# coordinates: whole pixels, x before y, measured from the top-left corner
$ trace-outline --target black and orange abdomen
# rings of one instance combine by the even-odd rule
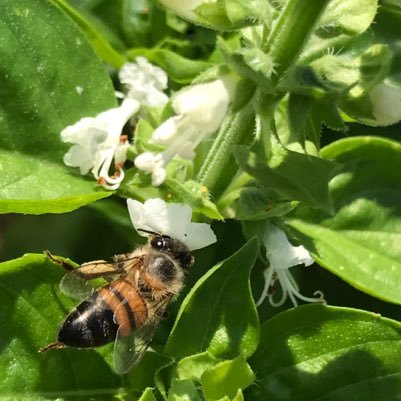
[[[76,308],[66,319],[57,336],[58,341],[66,345],[77,347],[93,347],[103,345],[115,340],[118,331],[120,336],[127,336],[136,328],[142,325],[147,317],[147,308],[144,301],[137,291],[130,283],[123,279],[118,279],[106,286],[101,288],[80,304]]]

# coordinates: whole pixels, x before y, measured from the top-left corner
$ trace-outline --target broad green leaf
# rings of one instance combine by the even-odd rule
[[[73,401],[94,399],[99,400],[110,400],[115,395],[130,392],[124,389],[123,379],[114,373],[104,357],[110,360],[112,348],[104,347],[95,350],[87,350],[69,349],[49,351],[43,354],[38,354],[38,349],[55,340],[57,331],[60,324],[74,305],[72,301],[61,294],[58,288],[59,282],[64,273],[62,269],[52,263],[43,255],[27,254],[21,258],[0,264],[0,299],[3,313],[0,314],[0,324],[2,328],[0,339],[0,394],[4,399],[17,400],[66,400]]]
[[[0,188],[0,213],[9,213],[14,212],[31,214],[54,213],[65,213],[102,198],[110,196],[110,191],[100,190],[94,180],[85,180],[77,173],[69,172],[66,167],[48,160],[42,160],[37,157],[0,149],[0,180],[2,188]]]
[[[191,60],[169,50],[157,48],[149,49],[142,48],[140,49],[129,50],[128,55],[130,59],[134,59],[139,56],[143,56],[152,62],[158,65],[168,73],[169,78],[176,82],[183,84],[185,83],[189,83],[197,76],[212,66],[212,64],[208,62],[200,60]]]
[[[243,147],[236,149],[235,155],[238,163],[246,172],[255,177],[260,184],[278,193],[282,199],[303,201],[310,205],[327,211],[331,211],[331,202],[328,189],[328,182],[334,175],[337,165],[331,161],[297,152],[288,150],[283,147],[276,146],[270,159],[267,163],[245,148]]]
[[[256,375],[256,384],[245,391],[245,398],[250,401],[268,400],[273,401],[336,401],[340,400],[355,401],[395,401],[401,393],[401,360],[399,356],[401,349],[401,325],[397,322],[383,318],[377,314],[358,310],[318,305],[307,305],[284,312],[263,323],[259,348],[249,362]]]
[[[204,373],[201,380],[203,393],[206,401],[210,401],[217,400],[225,396],[231,398],[235,397],[239,389],[244,389],[253,383],[255,376],[251,369],[242,357],[235,358],[237,359],[222,362],[218,364]]]
[[[300,239],[315,255],[320,264],[355,287],[371,295],[393,303],[401,303],[401,250],[399,246],[401,242],[401,177],[399,173],[401,166],[401,146],[398,142],[374,137],[354,137],[337,141],[323,149],[321,153],[325,158],[337,161],[343,165],[342,171],[330,182],[330,193],[333,200],[335,215],[329,215],[306,207],[298,209],[293,218],[287,222],[302,235]]]
[[[101,36],[97,31],[83,16],[79,14],[63,0],[51,0],[66,12],[75,22],[85,34],[88,40],[101,59],[109,63],[116,68],[120,68],[126,61],[125,57],[121,55],[108,43],[106,39]]]
[[[0,178],[0,210],[27,213],[65,212],[110,195],[111,193],[95,189],[94,180],[79,177],[76,171],[63,165],[62,157],[69,147],[61,142],[59,134],[62,129],[85,116],[92,116],[116,104],[111,82],[104,68],[82,34],[71,20],[59,8],[44,0],[5,0],[0,3],[1,22],[0,27],[0,79],[2,83],[0,90],[0,101],[2,105],[0,112],[0,164],[2,171]]]
[[[258,319],[249,284],[249,276],[256,259],[258,251],[258,241],[254,238],[233,255],[208,271],[193,287],[181,305],[177,318],[166,345],[165,351],[176,359],[206,351],[216,357],[231,358],[241,355],[248,357],[254,352],[258,342]]]

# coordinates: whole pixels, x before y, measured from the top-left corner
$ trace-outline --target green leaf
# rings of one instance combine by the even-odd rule
[[[186,357],[182,359],[178,362],[176,370],[178,378],[181,380],[189,379],[195,381],[200,381],[202,375],[205,371],[210,369],[217,364],[220,360],[214,357],[211,353],[207,352],[202,353],[193,355]]]
[[[275,201],[273,197],[269,197],[266,192],[254,187],[243,188],[241,192],[236,217],[239,220],[253,221],[262,220],[273,217],[282,216],[290,212],[297,206],[298,202],[292,201]]]
[[[197,390],[195,385],[192,381],[188,380],[173,380],[172,383],[167,400],[168,401],[201,401],[201,398]]]
[[[258,254],[258,241],[254,238],[233,255],[207,272],[193,287],[181,305],[176,321],[168,339],[165,350],[169,354],[177,359],[208,350],[214,357],[233,358],[241,354],[246,357],[253,353],[258,343],[258,319],[249,283],[249,275]]]
[[[401,145],[397,142],[375,137],[354,137],[337,141],[322,150],[322,156],[343,164],[343,170],[330,182],[330,193],[333,200],[335,215],[330,215],[305,207],[299,209],[288,223],[301,234],[300,239],[308,249],[314,253],[320,264],[355,287],[371,295],[393,303],[401,304],[401,250],[399,246],[401,242],[401,178],[399,174],[401,167]]]
[[[100,58],[106,62],[109,63],[116,68],[121,68],[124,63],[126,62],[126,58],[119,54],[107,41],[83,16],[79,14],[63,0],[50,0],[61,8],[69,15],[85,34],[89,42]]]
[[[399,355],[401,348],[401,325],[397,322],[383,318],[377,314],[358,310],[318,305],[307,305],[284,312],[265,322],[262,327],[260,346],[249,362],[255,372],[257,384],[245,391],[245,399],[250,400],[289,401],[309,401],[313,400],[330,401],[346,400],[351,401],[394,401],[399,396],[401,389],[401,362]]]
[[[1,62],[0,77],[2,84],[0,90],[0,101],[2,105],[0,112],[0,164],[2,171],[0,177],[0,211],[5,212],[42,213],[50,212],[57,213],[68,211],[110,195],[112,193],[95,189],[94,180],[80,178],[75,170],[67,167],[63,163],[62,158],[68,147],[61,142],[59,134],[62,129],[85,116],[91,116],[116,105],[113,88],[104,68],[82,34],[75,25],[59,8],[44,0],[5,0],[0,3],[1,22],[0,27],[0,58]]]
[[[223,218],[216,206],[210,199],[207,189],[200,184],[192,180],[188,180],[181,184],[178,180],[172,179],[167,179],[166,184],[179,199],[184,203],[189,204],[195,213],[200,213],[211,219],[222,220]]]
[[[234,398],[232,398],[232,401],[244,401],[244,397],[241,389],[240,388]]]
[[[337,165],[331,161],[317,157],[289,150],[280,146],[275,146],[274,153],[267,163],[244,147],[238,147],[235,152],[236,158],[238,163],[246,172],[255,177],[260,184],[269,188],[277,192],[283,199],[303,201],[310,205],[327,211],[331,211],[331,202],[328,189],[328,182],[334,175]]]
[[[145,390],[142,394],[138,401],[157,401],[157,400],[153,392],[153,389],[148,387]]]
[[[273,61],[270,56],[264,53],[259,49],[247,49],[243,48],[237,49],[231,49],[228,43],[219,36],[217,43],[217,47],[226,63],[242,77],[247,79],[263,88],[265,92],[272,93],[273,91],[273,84],[271,78],[273,71]]]
[[[369,28],[377,12],[378,2],[377,0],[359,0],[356,2],[352,0],[331,0],[320,20],[318,25],[317,34],[322,37],[329,37],[338,36],[342,34],[351,35],[357,35],[362,33]]]
[[[38,354],[38,349],[55,340],[57,329],[73,306],[73,302],[61,294],[57,286],[64,273],[62,269],[52,263],[43,255],[27,254],[21,258],[0,264],[0,299],[2,310],[8,312],[0,314],[0,324],[2,328],[0,339],[0,393],[4,398],[16,400],[40,400],[67,399],[73,401],[90,399],[103,400],[110,400],[113,395],[121,394],[124,384],[121,377],[114,374],[109,364],[105,361],[104,357],[111,358],[111,348],[107,346],[94,350],[69,349],[49,351],[43,354]],[[131,393],[127,388],[124,393]]]
[[[134,59],[139,56],[144,56],[150,61],[155,63],[165,70],[171,80],[183,84],[189,83],[197,76],[212,66],[212,64],[208,62],[200,60],[191,60],[169,50],[157,48],[152,49],[140,48],[141,49],[136,48],[128,52],[128,56],[130,59]]]
[[[253,383],[255,376],[251,369],[242,357],[235,358],[237,359],[222,362],[218,364],[204,373],[201,380],[203,393],[206,401],[212,401],[227,396],[231,398],[235,397],[239,389],[244,389]]]
[[[55,213],[63,213],[71,211],[91,202],[110,196],[111,191],[99,190],[95,180],[85,180],[77,174],[68,173],[67,168],[51,161],[41,160],[36,157],[8,151],[0,150],[0,180],[1,184],[0,193],[0,213],[13,213],[11,212],[30,214]]]

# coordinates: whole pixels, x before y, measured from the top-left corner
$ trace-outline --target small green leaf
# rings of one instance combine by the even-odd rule
[[[189,84],[197,76],[212,66],[211,63],[201,60],[191,60],[169,50],[157,48],[151,49],[139,48],[128,51],[128,56],[130,59],[134,59],[139,56],[144,56],[150,61],[158,65],[165,70],[171,80],[183,84]]]
[[[258,342],[258,319],[249,284],[249,275],[258,254],[258,241],[254,238],[233,255],[207,272],[194,286],[183,302],[165,348],[167,353],[177,359],[208,350],[214,357],[233,358],[239,355],[247,357],[253,353]]]
[[[332,0],[323,14],[320,20],[319,19],[317,34],[322,37],[327,37],[338,36],[342,34],[351,35],[357,35],[362,33],[369,28],[377,12],[378,2],[377,0],[359,0],[356,2],[352,0]]]
[[[153,392],[153,389],[148,387],[148,388],[145,389],[138,401],[157,401],[157,400]]]
[[[210,369],[217,364],[220,360],[214,357],[211,353],[207,352],[202,353],[193,355],[184,358],[179,361],[177,365],[177,375],[180,380],[188,379],[195,381],[200,381],[202,375],[206,370]]]
[[[167,179],[166,184],[177,197],[184,203],[189,204],[195,213],[200,213],[211,219],[222,220],[223,218],[216,206],[210,199],[210,195],[208,194],[207,189],[200,184],[192,180],[188,180],[182,183],[174,179]]]
[[[221,38],[219,36],[217,44],[219,50],[227,64],[233,69],[238,72],[239,75],[262,87],[266,92],[271,93],[273,92],[273,85],[271,80],[271,76],[273,72],[273,60],[259,49],[231,49],[229,45]]]
[[[238,164],[248,173],[256,178],[260,184],[267,187],[272,190],[276,191],[283,199],[303,201],[310,205],[327,211],[331,211],[331,202],[328,189],[328,183],[335,173],[337,165],[330,161],[317,157],[293,151],[288,150],[280,146],[276,146],[270,159],[267,164],[253,153],[244,147],[238,147],[235,153]]]
[[[40,213],[53,212],[57,213],[69,211],[111,194],[95,188],[94,181],[79,177],[76,171],[63,164],[62,158],[68,147],[60,141],[60,130],[86,116],[93,116],[102,111],[115,106],[116,102],[111,82],[103,66],[78,28],[63,11],[48,1],[6,0],[0,2],[1,23],[0,28],[0,57],[1,61],[0,76],[1,83],[0,100],[2,107],[0,111],[0,189],[0,209],[4,212]]]
[[[318,305],[307,305],[284,312],[263,323],[259,348],[249,362],[257,377],[256,384],[245,391],[245,399],[250,400],[289,401],[309,401],[313,400],[330,401],[346,400],[351,401],[395,401],[401,392],[401,361],[399,357],[401,350],[401,325],[397,322],[383,318],[376,314],[358,310]]]
[[[244,401],[244,398],[243,393],[241,389],[240,388],[234,398],[232,398],[232,401]]]
[[[201,401],[201,398],[198,392],[194,383],[190,380],[173,380],[168,396],[167,401]]]
[[[375,137],[354,137],[337,141],[322,150],[321,155],[343,164],[343,170],[330,182],[330,193],[333,200],[335,215],[329,215],[306,207],[297,209],[294,218],[287,222],[301,234],[300,239],[308,249],[314,253],[320,264],[358,289],[390,302],[401,304],[401,250],[399,246],[401,242],[401,180],[399,172],[401,168],[401,146],[398,142]]]
[[[201,380],[203,393],[206,401],[210,401],[217,400],[225,396],[231,398],[235,397],[239,389],[243,390],[253,383],[255,376],[251,369],[242,357],[235,358],[237,359],[222,362],[218,364],[204,373]]]
[[[292,201],[275,201],[273,197],[269,197],[266,192],[254,187],[243,188],[241,192],[236,217],[239,220],[253,221],[260,220],[264,220],[271,217],[283,216],[293,210],[298,204],[298,202]]]

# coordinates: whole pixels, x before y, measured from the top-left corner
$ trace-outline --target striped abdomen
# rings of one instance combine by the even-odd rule
[[[106,286],[101,288],[80,304],[76,308],[66,319],[61,328],[58,334],[58,341],[66,345],[77,347],[90,347],[99,346],[115,340],[118,330],[120,330],[119,335],[126,336],[137,327],[141,326],[147,317],[147,308],[145,302],[134,287],[128,282],[122,279],[118,279]]]

